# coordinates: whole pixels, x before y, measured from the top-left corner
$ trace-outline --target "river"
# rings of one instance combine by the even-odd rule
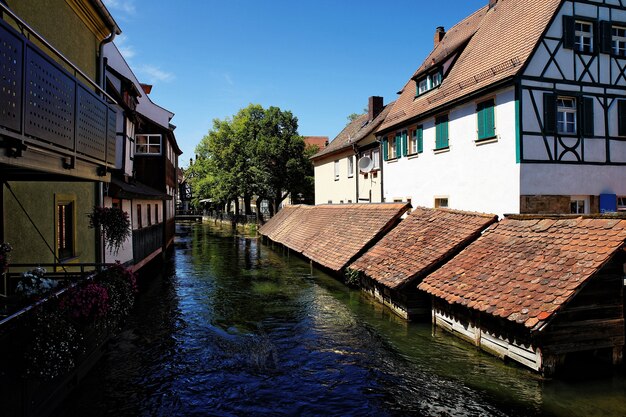
[[[121,333],[112,342],[105,356],[57,412],[57,416],[384,416],[407,415],[446,416],[626,416],[626,379],[623,372],[545,381],[524,368],[495,359],[442,332],[433,333],[430,323],[407,324],[356,290],[347,289],[340,281],[310,267],[309,263],[278,248],[261,244],[261,240],[232,234],[229,228],[202,224],[178,224],[175,250],[162,276],[155,276],[138,300],[134,313]]]

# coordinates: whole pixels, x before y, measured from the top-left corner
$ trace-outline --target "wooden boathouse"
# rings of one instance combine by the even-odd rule
[[[359,272],[361,288],[405,319],[424,318],[429,317],[431,309],[430,297],[417,289],[417,284],[426,276],[438,268],[480,236],[481,232],[498,220],[496,215],[459,211],[447,209],[436,209],[417,207],[412,213],[368,251],[349,267]]]
[[[626,255],[624,244],[626,237],[626,222],[625,218],[589,217],[556,217],[510,216],[491,226],[483,235],[447,263],[424,279],[417,287],[433,296],[432,318],[435,324],[497,356],[514,360],[547,376],[552,375],[572,355],[588,353],[616,364],[623,362],[624,334],[623,280]]]
[[[390,230],[397,225],[401,217],[411,207],[406,203],[381,203],[377,204],[354,204],[309,206],[305,205],[287,206],[282,209],[271,219],[258,230],[261,235],[309,259],[319,265],[336,273],[341,271]]]

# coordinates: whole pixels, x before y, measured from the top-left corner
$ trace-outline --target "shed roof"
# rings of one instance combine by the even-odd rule
[[[294,206],[284,208],[264,226],[259,229],[259,233],[301,254],[323,266],[335,271],[340,271],[370,244],[395,225],[396,221],[409,209],[409,205],[405,203],[382,203],[378,204],[350,204],[340,205]]]
[[[392,289],[397,289],[413,282],[416,278],[423,277],[443,262],[452,257],[472,241],[479,237],[481,232],[497,220],[497,215],[458,211],[446,209],[436,209],[417,207],[411,214],[367,252],[351,265],[351,268],[364,272],[366,276]]]
[[[496,6],[489,9],[487,5],[466,18],[449,30],[441,41],[405,85],[399,97],[378,131],[384,131],[411,119],[417,119],[423,114],[434,111],[448,103],[495,84],[517,74],[527,61],[559,5],[561,0],[499,0]],[[415,77],[442,62],[458,50],[460,54],[439,87],[416,98]]]
[[[541,328],[560,308],[571,300],[582,287],[623,245],[626,238],[626,220],[622,218],[587,218],[583,217],[555,218],[527,218],[519,216],[505,219],[489,228],[483,235],[450,261],[424,279],[418,288],[452,304],[459,304],[475,310],[521,324],[534,331]]]

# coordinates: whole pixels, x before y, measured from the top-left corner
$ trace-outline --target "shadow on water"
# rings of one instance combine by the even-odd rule
[[[543,381],[527,370],[497,360],[442,332],[433,333],[430,324],[407,324],[361,294],[319,271],[311,271],[309,264],[295,256],[285,256],[280,249],[264,246],[259,240],[231,234],[231,229],[197,224],[178,224],[176,249],[165,270],[140,297],[135,312],[122,333],[112,343],[109,352],[57,415],[89,416],[258,415],[432,415],[437,416],[466,415],[521,416],[544,415],[625,415],[626,406],[626,386],[623,375],[587,381]]]

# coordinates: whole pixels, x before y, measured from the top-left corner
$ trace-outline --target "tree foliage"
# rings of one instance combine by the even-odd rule
[[[289,194],[307,196],[312,195],[313,185],[313,169],[303,139],[298,133],[298,119],[290,112],[273,106],[265,110],[262,106],[251,104],[232,117],[223,120],[215,119],[212,128],[196,147],[197,160],[189,167],[189,174],[194,196],[198,199],[206,199],[225,204],[233,201],[237,210],[238,199],[243,198],[246,214],[250,214],[250,203],[255,197],[258,209],[262,200],[268,200],[273,212]]]

